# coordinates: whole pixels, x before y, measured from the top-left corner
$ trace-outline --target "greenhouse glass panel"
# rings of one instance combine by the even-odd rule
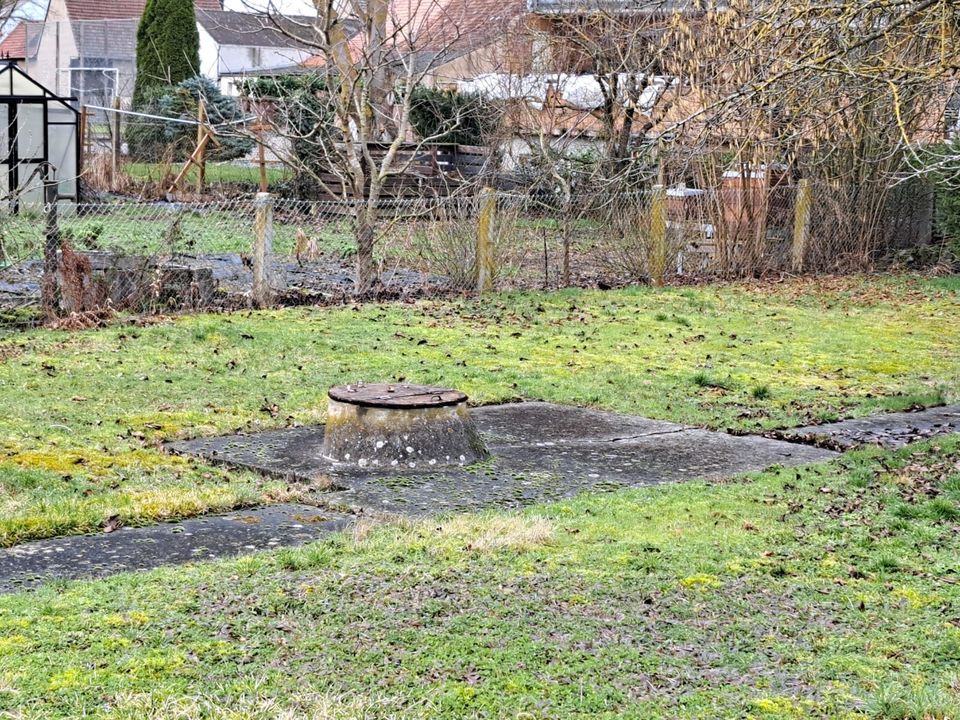
[[[19,202],[28,205],[40,205],[44,202],[43,179],[43,167],[42,163],[21,163],[19,170],[20,182],[18,188]]]
[[[67,105],[59,101],[50,101],[48,104],[48,122],[53,123],[67,123],[76,124],[77,118],[77,112]]]
[[[18,106],[17,113],[17,153],[19,161],[45,160],[44,120],[45,108],[44,104],[23,103]]]
[[[22,96],[44,96],[44,88],[36,83],[25,75],[21,73],[11,73],[12,84],[10,94]]]
[[[8,140],[9,134],[10,107],[6,104],[0,102],[0,160],[6,163],[9,152],[9,144]]]
[[[60,187],[60,195],[76,195],[77,168],[76,164],[77,152],[77,136],[75,127],[70,125],[50,125],[48,133],[49,151],[49,159],[55,169],[55,175]]]

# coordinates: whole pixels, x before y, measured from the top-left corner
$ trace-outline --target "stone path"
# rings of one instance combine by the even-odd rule
[[[69,579],[99,577],[126,571],[155,568],[159,566],[228,557],[266,549],[303,544],[344,528],[352,519],[348,516],[304,505],[285,504],[140,528],[123,528],[108,534],[58,538],[24,544],[0,551],[0,593],[36,586],[53,578]]]
[[[889,413],[825,424],[791,429],[778,432],[777,437],[791,441],[817,444],[834,449],[847,450],[860,446],[875,445],[890,449],[901,448],[909,443],[945,434],[960,432],[960,405],[955,404],[913,412]]]
[[[493,456],[476,466],[427,472],[367,472],[339,467],[319,456],[324,427],[318,426],[172,443],[169,450],[306,483],[323,510],[304,505],[281,505],[142,528],[122,528],[114,533],[39,541],[0,551],[0,593],[26,588],[57,578],[99,577],[119,572],[225,557],[308,542],[348,526],[355,512],[385,512],[420,515],[493,507],[510,508],[592,492],[700,478],[720,478],[768,467],[826,461],[838,455],[833,451],[870,443],[895,448],[912,441],[960,430],[960,404],[913,413],[894,413],[780,432],[780,439],[728,435],[655,420],[537,402],[479,408],[471,412]]]

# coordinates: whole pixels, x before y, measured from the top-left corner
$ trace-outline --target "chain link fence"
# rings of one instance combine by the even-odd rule
[[[474,196],[381,201],[375,211],[373,260],[364,268],[357,268],[358,212],[369,209],[350,202],[295,201],[265,194],[221,201],[180,203],[127,201],[25,207],[17,214],[0,213],[0,311],[8,324],[112,312],[151,314],[282,304],[325,304],[371,300],[441,297],[507,289],[552,289],[570,286],[613,287],[633,282],[662,282],[669,279],[842,269],[836,263],[847,253],[869,263],[905,237],[912,243],[929,242],[931,211],[926,199],[899,200],[895,210],[879,213],[874,230],[858,224],[835,199],[839,191],[803,183],[774,192],[653,188],[644,192],[557,197],[485,190]],[[43,298],[45,248],[48,268],[56,267],[54,294]],[[361,296],[355,292],[359,272],[375,279]]]

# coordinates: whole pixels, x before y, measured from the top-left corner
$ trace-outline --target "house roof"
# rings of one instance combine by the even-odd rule
[[[393,51],[406,56],[413,55],[418,63],[432,65],[447,63],[472,50],[490,45],[497,38],[502,38],[513,22],[525,12],[526,0],[391,0],[387,34],[391,41]],[[356,62],[364,51],[366,37],[361,32],[350,38],[348,45],[352,56]],[[321,54],[304,61],[306,66],[319,67],[325,65],[325,59]]]
[[[197,21],[218,44],[224,45],[267,47],[302,48],[317,44],[319,33],[316,27],[317,16],[284,16],[262,13],[252,13],[201,9],[198,1]]]
[[[417,49],[431,51],[464,51],[487,45],[493,38],[502,37],[514,20],[524,14],[526,9],[524,0],[447,0],[440,2],[423,28]]]
[[[20,22],[6,36],[0,43],[0,59],[20,60],[26,59],[26,54],[27,36],[25,23]]]
[[[65,7],[70,21],[141,18],[147,0],[64,0]],[[195,0],[195,6],[197,10],[221,10],[221,0]]]

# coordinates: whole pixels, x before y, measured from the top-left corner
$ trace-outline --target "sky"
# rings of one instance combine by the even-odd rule
[[[316,12],[312,3],[308,0],[224,0],[224,9],[244,12],[257,11],[263,11],[269,5],[270,9],[281,14],[288,14],[311,15]]]

